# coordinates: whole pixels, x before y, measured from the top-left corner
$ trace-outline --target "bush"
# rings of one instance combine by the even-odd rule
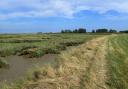
[[[108,29],[104,28],[102,29],[98,29],[97,28],[96,33],[107,33],[108,31]]]

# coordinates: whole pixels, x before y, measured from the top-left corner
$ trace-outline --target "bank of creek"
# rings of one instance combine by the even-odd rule
[[[0,88],[5,80],[6,81],[8,82],[6,83],[10,83],[14,82],[14,81],[19,79],[25,76],[27,72],[28,71],[36,66],[36,65],[41,66],[42,66],[47,63],[52,62],[53,62],[56,56],[57,55],[51,54],[47,54],[40,58],[31,58],[33,59],[23,57],[21,56],[10,56],[6,57],[7,60],[9,64],[9,68],[4,68],[0,69]]]

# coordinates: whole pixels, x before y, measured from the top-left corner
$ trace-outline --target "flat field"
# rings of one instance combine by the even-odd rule
[[[32,35],[28,36],[21,37],[23,42],[19,42],[19,43],[14,42],[11,40],[6,41],[8,42],[3,42],[0,44],[4,47],[5,46],[1,44],[14,44],[16,48],[21,47],[21,44],[33,47],[35,46],[35,49],[40,49],[42,50],[48,47],[51,49],[56,49],[57,51],[59,47],[59,53],[54,62],[55,63],[50,63],[42,67],[38,67],[32,71],[31,72],[27,77],[27,78],[23,80],[18,82],[13,82],[15,83],[11,86],[4,85],[3,89],[128,89],[128,35],[126,34],[119,34],[105,35],[101,35],[73,34],[44,34],[42,35],[36,35],[34,36],[38,38],[38,41],[41,40],[40,42],[35,42],[31,40],[33,42],[29,42],[25,40],[29,38],[26,37],[33,37]],[[22,50],[21,53],[23,53],[24,50]],[[19,54],[19,52],[16,52],[16,54]],[[26,38],[24,41],[23,40],[23,38]],[[33,49],[32,47],[28,50]],[[69,46],[74,46],[72,47],[67,47]],[[9,39],[13,39],[11,38],[6,38]],[[30,57],[30,55],[26,57]],[[37,56],[33,56],[31,57],[35,57]],[[43,42],[42,40],[43,37]]]
[[[98,37],[98,35],[94,35],[78,34],[1,34],[0,37],[0,56],[3,57],[11,55],[16,55],[16,54],[20,55],[24,55],[28,57],[40,57],[44,55],[45,54],[51,53],[55,54],[53,53],[58,53],[62,50],[66,49],[67,46],[72,46],[80,44],[85,42],[90,39],[97,37]]]

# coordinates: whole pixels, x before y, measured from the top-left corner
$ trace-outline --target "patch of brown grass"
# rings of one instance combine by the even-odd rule
[[[106,66],[105,56],[106,42],[106,38],[98,38],[81,45],[80,46],[69,49],[66,51],[62,52],[57,61],[58,62],[56,66],[54,67],[50,65],[44,67],[39,70],[34,72],[33,74],[36,81],[29,81],[29,84],[25,85],[23,89],[104,89],[105,85],[105,80],[104,76],[106,75],[106,69],[105,64]],[[102,82],[104,83],[101,83]]]

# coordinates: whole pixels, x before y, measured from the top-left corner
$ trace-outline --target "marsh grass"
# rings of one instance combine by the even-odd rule
[[[0,58],[0,68],[8,68],[9,67],[9,63],[7,62],[8,61],[3,58]]]
[[[22,88],[18,88],[21,89],[33,89],[37,88],[46,89],[85,89],[87,85],[85,84],[90,83],[91,85],[90,81],[91,77],[89,71],[93,69],[88,69],[88,72],[87,70],[88,66],[89,68],[93,68],[89,66],[91,66],[96,63],[96,62],[92,60],[93,57],[95,61],[95,55],[94,55],[97,51],[99,47],[98,48],[94,46],[97,46],[98,42],[96,44],[92,42],[88,45],[89,47],[91,44],[92,49],[90,50],[88,50],[86,44],[85,44],[75,47],[68,48],[66,51],[61,52],[61,54],[56,58],[55,63],[49,64],[46,65],[42,67],[38,67],[35,69],[29,72],[29,74],[26,81],[26,85],[22,85]],[[96,66],[95,64],[94,68]],[[14,87],[10,88],[13,89],[13,88]]]
[[[49,64],[46,65],[42,67],[38,67],[35,69],[29,72],[28,75],[23,82],[15,83],[14,83],[12,87],[11,85],[9,89],[33,89],[37,87],[37,89],[41,87],[43,89],[79,89],[81,85],[83,89],[84,87],[81,82],[84,76],[81,75],[85,75],[85,70],[87,66],[89,60],[93,53],[91,54],[86,54],[87,50],[85,45],[86,44],[75,47],[69,47],[67,50],[60,53],[59,57],[56,58],[55,63]],[[52,38],[45,42],[39,43],[41,42],[35,43],[31,43],[31,46],[37,46],[34,48],[30,48],[26,48],[19,53],[27,51],[28,52],[30,53],[25,53],[28,55],[34,57],[39,57],[45,54],[52,53],[58,53],[63,50],[66,49],[67,46],[75,46],[92,39],[93,38],[98,37],[100,36],[81,34],[49,34]],[[17,49],[18,49],[20,45],[21,49],[27,45],[27,47],[29,47],[30,46],[26,43],[16,43],[17,45],[16,44]],[[89,49],[92,51],[93,51],[93,49]],[[6,87],[8,87],[7,84]],[[11,44],[13,43],[8,43]],[[5,89],[7,88],[2,88]],[[22,44],[22,48],[21,46]],[[14,45],[13,47],[15,47]],[[85,81],[84,79],[83,81]],[[95,50],[95,47],[94,48]]]
[[[7,84],[5,81],[2,85],[2,89],[18,89],[22,89],[23,85],[25,85],[26,81],[26,79],[21,79],[19,80],[18,80],[11,84]],[[13,87],[14,88],[12,88],[12,87]]]
[[[109,72],[108,74],[109,78],[107,82],[108,86],[109,84],[110,89],[128,89],[128,80],[127,75],[128,77],[128,70],[127,72],[128,66],[128,47],[127,49],[128,45],[127,47],[128,41],[128,36],[126,35],[119,35],[117,36],[111,37],[109,41],[109,48],[107,57],[108,61]]]
[[[16,55],[16,54],[20,55],[24,55],[28,57],[39,57],[45,55],[43,54],[54,53],[52,54],[61,53],[59,52],[66,49],[66,47],[71,46],[75,46],[81,44],[86,41],[96,37],[99,37],[99,35],[95,35],[79,34],[4,34],[6,35],[1,34],[0,37],[0,56],[3,57],[11,55]]]

